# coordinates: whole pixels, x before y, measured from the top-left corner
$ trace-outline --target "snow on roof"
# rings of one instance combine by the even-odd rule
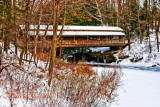
[[[68,31],[63,31],[62,34],[64,36],[74,36],[72,35],[79,36],[81,35],[88,36],[86,35],[90,36],[94,36],[98,35],[103,36],[111,36],[116,35],[125,36],[125,33],[123,33],[123,29],[122,29],[119,27],[102,26],[64,26],[63,30],[70,30]],[[37,29],[38,25],[30,25],[30,29]],[[47,27],[47,25],[40,25],[40,29],[46,29]],[[36,35],[36,31],[29,31],[29,34],[32,35]],[[45,35],[53,35],[53,31],[47,31],[47,34]],[[45,33],[45,31],[39,31],[39,35],[44,35]],[[25,25],[20,25],[21,29],[24,29],[25,27]],[[50,24],[48,29],[53,29],[53,26],[51,25]],[[59,24],[58,28],[59,30],[63,27],[60,25]],[[60,32],[58,31],[57,34],[58,36]],[[92,31],[86,31],[88,30],[94,30]],[[113,32],[108,32],[108,31],[112,31]],[[79,31],[82,30],[84,31]],[[96,31],[99,30],[98,32]],[[71,31],[72,30],[74,31]],[[117,32],[118,31],[120,32]]]
[[[115,27],[105,26],[70,26],[66,25],[66,27],[65,25],[63,29],[66,30],[113,30],[118,31],[122,31],[124,30],[119,27]],[[30,25],[30,29],[37,29],[38,25]],[[40,25],[40,29],[46,29],[47,27],[47,25]],[[25,25],[20,25],[21,29],[24,29],[25,27]],[[53,29],[53,26],[51,25],[50,24],[48,29]],[[58,27],[59,31],[62,27],[62,25],[59,25]]]
[[[77,36],[81,35],[88,36],[94,36],[98,35],[105,36],[109,36],[118,35],[116,36],[120,35],[121,36],[126,35],[122,32],[97,32],[93,31],[95,32],[91,31],[63,31],[62,34],[64,36],[68,36],[66,35],[70,36],[74,36],[73,35]],[[36,31],[29,31],[29,34],[32,35],[36,35]],[[45,35],[53,35],[53,32],[51,31],[47,31],[47,34]],[[39,35],[44,35],[45,33],[45,31],[41,31],[40,30]],[[59,32],[58,30],[57,35],[59,35],[60,31]]]

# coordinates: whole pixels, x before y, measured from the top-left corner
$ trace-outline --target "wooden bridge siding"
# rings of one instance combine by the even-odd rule
[[[57,47],[83,47],[98,46],[122,46],[126,45],[125,40],[126,42],[125,38],[124,40],[66,40],[58,41],[57,43]],[[44,44],[42,41],[38,41],[37,43],[39,46],[43,46],[41,45],[45,46],[50,47],[52,42],[50,41],[46,41]],[[34,45],[34,41],[32,41],[31,43],[30,41],[30,46]]]
[[[68,44],[64,45],[57,45],[57,47],[102,47],[105,46],[103,47],[116,46],[125,46],[126,44],[119,43],[121,44],[115,43],[117,44],[70,44],[66,45]]]
[[[94,43],[92,44],[97,43],[101,44],[104,43],[122,43],[125,41],[123,40],[61,40],[63,41],[58,41],[58,44],[62,44],[60,43],[65,44],[85,44]]]
[[[124,46],[125,44],[125,40],[61,40],[63,41],[58,41],[57,46],[58,47],[83,47],[88,46],[86,47],[91,46]]]
[[[123,46],[127,44],[126,42],[127,40],[123,38],[124,39],[112,40],[113,39],[109,40],[111,39],[107,40],[61,40],[57,41],[57,47],[82,47],[97,46]],[[37,44],[40,46],[50,47],[51,46],[52,40],[50,41],[44,40],[46,41],[37,41]],[[30,41],[29,44],[29,46],[33,46],[34,45],[34,41]],[[22,45],[24,43],[20,40],[17,40],[18,44]],[[48,46],[49,44],[50,46]]]
[[[111,38],[117,37],[121,37],[121,39],[117,39],[122,42],[123,41],[125,41],[125,37],[122,35],[110,35],[112,36],[106,35],[107,36],[103,35],[94,35],[90,36],[86,35],[81,36],[83,35],[77,35],[79,36],[75,35],[77,36],[71,35],[64,35],[66,36],[62,36],[62,38],[65,37],[69,36],[67,37],[73,37],[73,40],[66,40],[62,39],[62,41],[71,42],[76,43],[76,41],[78,42],[77,43],[81,41],[82,41],[82,43],[85,41],[88,41],[86,42],[91,41],[93,44],[94,42],[101,43],[100,41],[104,42],[103,41],[114,43],[115,42],[113,38],[113,40],[108,38],[109,39],[102,39],[99,37],[113,37]],[[52,35],[48,35],[50,36],[47,35],[45,36],[39,36],[40,38],[40,40],[42,40],[46,42],[51,42],[52,40],[53,39],[49,40],[49,38],[47,41],[46,37],[52,37]],[[81,40],[76,40],[76,36],[77,37],[86,37],[86,39],[84,40],[83,39]],[[96,39],[92,40],[94,39],[90,39],[90,37],[97,37],[98,39],[99,40]],[[34,37],[34,35],[31,36]]]
[[[104,43],[125,43],[126,39],[122,39],[124,40],[60,40],[56,43],[59,44],[77,44],[82,43],[80,44],[84,43],[82,44],[95,43],[101,43],[99,44]],[[45,43],[52,43],[52,41],[45,41]],[[37,43],[42,43],[43,45],[43,42],[41,41],[37,41]],[[34,44],[34,41],[29,42],[32,44]]]

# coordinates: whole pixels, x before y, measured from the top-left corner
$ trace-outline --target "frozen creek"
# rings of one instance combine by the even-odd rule
[[[160,68],[156,67],[155,68],[149,67],[141,67],[126,66],[122,66],[122,70],[123,74],[122,81],[123,85],[120,87],[118,91],[119,95],[116,100],[117,100],[115,104],[114,102],[111,107],[160,107],[160,97],[159,99],[160,93]]]

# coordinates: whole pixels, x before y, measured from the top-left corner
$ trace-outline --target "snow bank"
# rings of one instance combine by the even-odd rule
[[[155,33],[153,33],[150,35],[151,39],[152,52],[150,54],[149,44],[148,40],[144,40],[142,44],[140,44],[139,40],[137,40],[133,43],[131,44],[131,48],[132,49],[128,50],[128,45],[122,52],[121,50],[118,54],[114,55],[116,56],[118,60],[117,63],[119,62],[122,65],[128,65],[143,66],[141,65],[146,66],[158,66],[156,65],[160,66],[160,52],[158,52],[157,48],[156,37]],[[124,57],[122,56],[128,56],[128,58],[124,59],[119,57]],[[159,35],[160,37],[160,32]]]

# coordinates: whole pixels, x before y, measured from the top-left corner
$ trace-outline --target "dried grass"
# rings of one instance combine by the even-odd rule
[[[28,107],[32,105],[34,107],[42,106],[42,105],[46,107],[82,107],[99,106],[103,106],[108,107],[114,100],[117,96],[116,92],[119,85],[121,76],[121,72],[119,72],[120,67],[113,68],[113,70],[105,73],[100,77],[90,68],[92,67],[85,64],[75,65],[68,64],[63,62],[58,62],[56,63],[54,71],[56,75],[56,77],[53,76],[52,83],[50,89],[47,85],[47,81],[45,81],[49,78],[46,76],[48,71],[43,68],[39,67],[35,69],[33,66],[19,65],[12,61],[12,66],[9,62],[9,60],[14,60],[14,58],[5,57],[8,62],[2,63],[4,65],[8,65],[10,66],[5,66],[6,68],[2,70],[0,78],[1,78],[1,83],[5,83],[3,84],[3,88],[4,86],[6,91],[16,91],[16,94],[20,95],[21,94],[29,95],[30,93],[34,92],[38,95],[42,93],[47,93],[50,97],[46,99],[32,98],[25,98],[24,102],[24,106]],[[17,98],[9,98],[10,104],[11,107],[15,105],[16,105]],[[34,70],[39,70],[37,71]]]

